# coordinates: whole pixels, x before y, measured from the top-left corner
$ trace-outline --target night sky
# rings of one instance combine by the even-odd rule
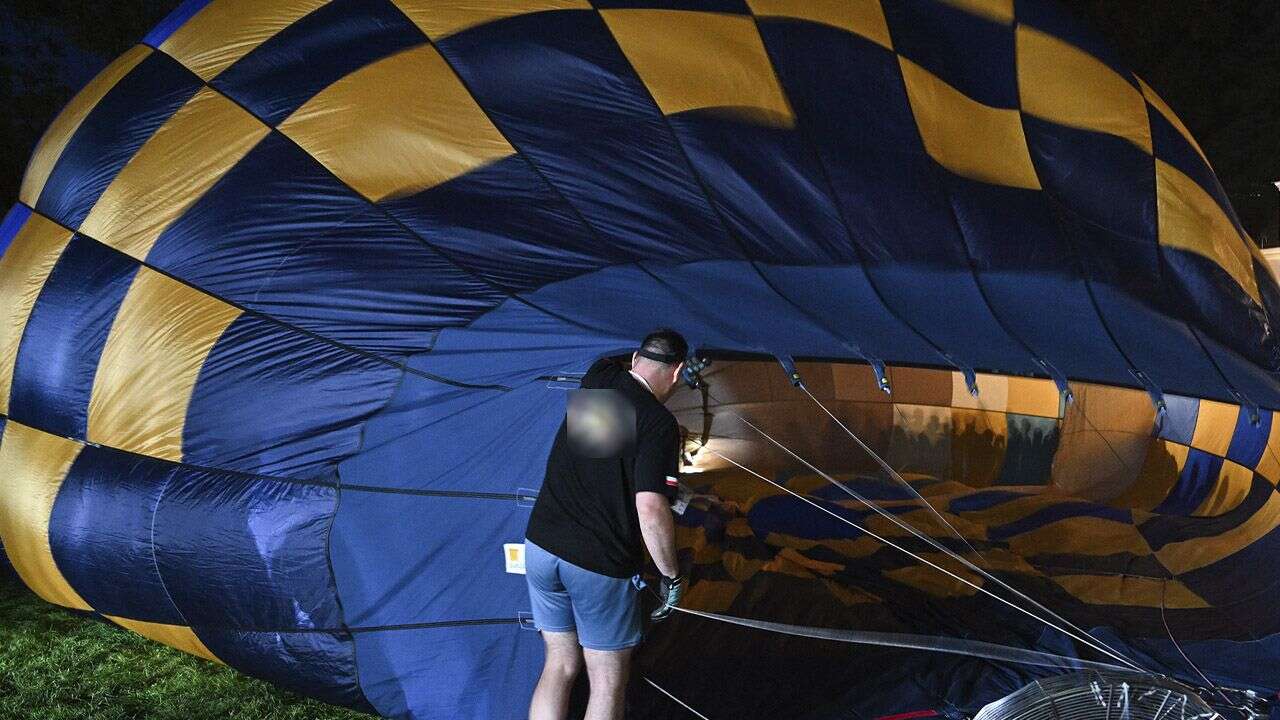
[[[1280,0],[1062,0],[1081,18],[1110,41],[1127,63],[1173,107],[1200,142],[1248,231],[1261,243],[1276,245],[1280,195],[1270,183],[1280,179]],[[174,0],[114,0],[102,3],[79,0],[0,0],[0,207],[7,208],[16,197],[24,166],[40,134],[70,97],[112,59],[136,42],[177,4]]]

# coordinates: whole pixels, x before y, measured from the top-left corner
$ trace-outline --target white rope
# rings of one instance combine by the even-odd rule
[[[706,716],[696,710],[663,688],[647,677],[643,677],[644,681],[656,689],[664,695],[694,715],[702,720],[710,720]]]
[[[1090,638],[1085,640],[1071,633],[1066,633],[1141,672],[1150,672],[1118,652],[1088,632],[961,556],[865,498],[819,469],[739,414],[730,412],[731,416],[750,427],[764,438],[831,483],[841,488],[875,512],[910,534],[963,565],[968,569],[1002,587],[1073,630]],[[1062,628],[1030,613],[1026,613],[1063,633]],[[1012,607],[1016,607],[993,593],[983,590],[989,595],[1005,602]],[[854,525],[865,532],[864,528]]]
[[[865,443],[842,421],[836,416],[801,382],[798,386],[863,450],[874,459],[881,468],[901,485],[906,488],[920,500],[930,512],[976,555],[986,561],[985,557],[922,495],[877,453]],[[856,499],[861,499],[841,482],[833,482],[837,487]]]
[[[1141,667],[1103,645],[1078,635],[1055,624],[918,554],[901,546],[870,530],[861,526],[781,484],[774,481],[707,446],[703,446],[706,450],[746,472],[842,522],[901,552],[990,597],[1081,642],[1090,647],[1134,669],[1145,672]]]

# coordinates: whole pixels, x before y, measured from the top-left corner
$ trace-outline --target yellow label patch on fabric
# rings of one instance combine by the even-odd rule
[[[505,565],[505,572],[511,574],[518,574],[522,575],[526,574],[525,557],[525,546],[521,543],[508,543],[503,545],[503,550]]]

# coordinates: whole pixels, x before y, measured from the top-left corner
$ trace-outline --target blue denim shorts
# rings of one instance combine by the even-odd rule
[[[616,578],[589,571],[566,561],[525,539],[526,576],[535,626],[541,631],[558,632],[576,631],[582,648],[601,651],[620,650],[638,645],[642,638],[641,612],[639,590],[633,579]]]

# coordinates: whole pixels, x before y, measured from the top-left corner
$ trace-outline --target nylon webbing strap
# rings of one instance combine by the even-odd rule
[[[780,634],[848,643],[921,650],[969,656],[999,661],[1064,669],[1089,669],[1127,672],[1126,667],[1045,652],[1023,649],[987,642],[957,638],[802,626],[723,615],[678,607],[674,608],[679,612],[721,622]]]

